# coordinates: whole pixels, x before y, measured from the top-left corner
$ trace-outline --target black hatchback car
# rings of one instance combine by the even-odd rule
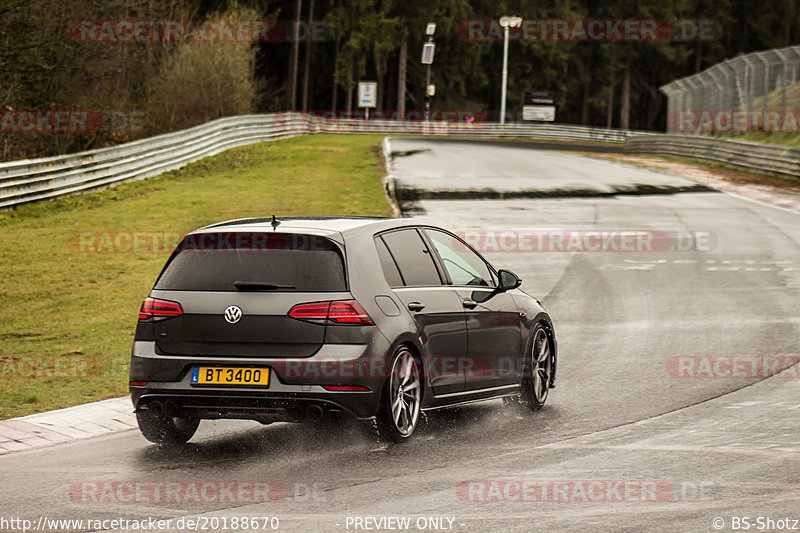
[[[520,279],[509,270],[497,270],[454,233],[411,219],[343,217],[270,218],[231,221],[204,227],[187,235],[168,260],[139,313],[130,367],[130,389],[140,429],[148,440],[162,444],[187,442],[202,419],[253,419],[261,422],[317,420],[342,412],[373,422],[382,438],[400,442],[413,434],[421,411],[499,397],[534,410],[541,408],[555,382],[556,340],[551,320],[538,301],[519,289]]]

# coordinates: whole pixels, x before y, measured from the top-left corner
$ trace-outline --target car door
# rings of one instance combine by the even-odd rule
[[[458,393],[464,390],[463,364],[466,353],[466,328],[465,315],[461,300],[454,290],[444,283],[444,276],[440,273],[428,245],[416,228],[404,228],[383,233],[376,237],[376,245],[389,281],[396,295],[408,309],[417,326],[426,357],[425,369],[427,381],[435,395]],[[393,272],[389,259],[396,266],[397,272]]]
[[[467,365],[465,369],[465,390],[471,390],[511,384],[517,380],[517,372],[514,366],[519,359],[521,336],[520,314],[510,293],[494,291],[498,283],[495,273],[485,260],[458,237],[447,232],[425,227],[424,232],[432,244],[452,286],[459,296],[466,313],[467,331]]]

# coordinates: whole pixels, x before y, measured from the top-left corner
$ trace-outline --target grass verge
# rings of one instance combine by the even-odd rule
[[[28,414],[127,394],[128,359],[138,310],[170,252],[163,241],[177,238],[197,227],[217,221],[250,216],[329,215],[392,215],[380,182],[384,172],[379,147],[383,135],[347,135],[338,134],[300,137],[237,148],[172,172],[98,192],[22,206],[11,212],[0,214],[0,273],[0,419]],[[132,234],[146,235],[141,244],[133,248]]]
[[[758,142],[766,144],[781,145],[797,148],[800,147],[800,133],[782,132],[774,132],[755,131],[725,137],[735,140]]]
[[[740,186],[755,186],[782,192],[800,194],[800,179],[767,175],[741,171],[720,165],[682,158],[644,154],[600,154],[573,152],[580,155],[610,159],[655,170],[670,172],[680,177],[686,178],[713,187],[716,179]]]

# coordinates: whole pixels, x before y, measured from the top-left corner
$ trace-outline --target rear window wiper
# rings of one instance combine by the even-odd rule
[[[240,291],[265,291],[287,289],[296,289],[295,285],[285,285],[256,281],[234,281],[234,287]]]

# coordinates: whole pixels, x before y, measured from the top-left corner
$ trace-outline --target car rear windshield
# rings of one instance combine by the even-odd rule
[[[158,280],[154,289],[167,290],[211,291],[259,290],[319,292],[347,290],[343,259],[338,247],[329,239],[318,236],[301,234],[234,232],[190,234],[177,247]]]

